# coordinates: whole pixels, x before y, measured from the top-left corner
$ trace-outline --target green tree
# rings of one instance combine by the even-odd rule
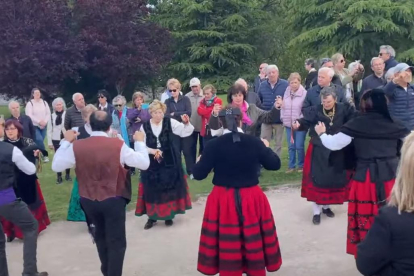
[[[392,45],[397,51],[397,59],[402,60],[414,60],[414,1],[410,0],[288,0],[289,9],[288,16],[290,27],[301,34],[290,41],[290,46],[298,46],[318,55],[327,55],[338,51],[348,56],[368,62],[374,56],[378,55],[378,47],[383,44]]]
[[[248,79],[257,72],[257,45],[261,44],[256,38],[268,15],[263,9],[264,5],[263,1],[257,0],[172,0],[158,2],[155,6],[153,19],[161,25],[169,29],[175,41],[173,47],[175,55],[168,69],[170,75],[179,78],[185,85],[191,77],[200,77],[204,83],[212,83],[221,91],[226,90],[238,77],[244,77]],[[265,39],[265,35],[261,36]]]

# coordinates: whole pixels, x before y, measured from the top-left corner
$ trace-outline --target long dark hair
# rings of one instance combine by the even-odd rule
[[[103,96],[107,99],[107,103],[110,104],[111,100],[111,99],[110,95],[108,91],[104,89],[100,89],[102,90],[99,90],[97,94],[97,98],[102,95]],[[99,99],[97,99],[97,105],[99,108]]]
[[[40,93],[41,98],[42,98],[42,94],[40,89],[38,88],[33,88],[31,91],[31,99],[35,98],[34,97],[34,93],[35,91],[39,91]]]

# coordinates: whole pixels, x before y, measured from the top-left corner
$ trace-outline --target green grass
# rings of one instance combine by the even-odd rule
[[[51,163],[48,163],[43,165],[43,170],[38,175],[43,193],[46,201],[49,214],[52,221],[66,220],[67,210],[73,183],[66,182],[62,185],[56,185],[56,174],[51,169]],[[282,169],[276,172],[272,172],[263,170],[260,180],[260,185],[263,187],[273,186],[277,185],[299,183],[302,174],[296,173],[286,174],[288,161],[288,157],[286,141],[284,141],[284,145],[282,151]],[[208,178],[202,181],[188,180],[191,195],[194,200],[201,196],[208,194],[214,186],[211,184],[212,176],[211,174]],[[133,189],[132,201],[128,208],[132,209],[135,207],[137,196],[138,176],[134,176],[132,181]],[[0,114],[7,118],[10,116],[7,106],[0,106]],[[220,95],[224,104],[226,101],[226,95]],[[53,151],[49,151],[49,157],[51,161],[53,157]],[[74,171],[70,174],[74,177]]]

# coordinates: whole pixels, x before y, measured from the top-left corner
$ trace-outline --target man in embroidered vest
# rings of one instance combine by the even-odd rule
[[[101,264],[101,271],[104,276],[121,276],[126,248],[125,219],[125,208],[131,198],[131,184],[127,176],[127,171],[123,166],[135,167],[145,171],[149,166],[149,156],[144,141],[144,133],[137,131],[134,135],[135,145],[135,151],[128,147],[121,139],[107,137],[113,118],[104,111],[95,111],[90,118],[90,123],[92,130],[91,138],[76,140],[77,133],[73,131],[66,131],[64,140],[55,155],[52,164],[53,172],[63,171],[68,168],[76,167],[75,169],[79,184],[79,192],[81,199],[81,204],[85,212],[91,219],[96,228],[95,239]]]

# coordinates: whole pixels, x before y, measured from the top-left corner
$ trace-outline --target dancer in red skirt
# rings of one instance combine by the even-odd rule
[[[243,133],[241,126],[242,112],[237,108],[228,108],[219,113],[220,120],[223,127],[223,135],[210,141],[206,146],[200,160],[193,169],[194,178],[198,180],[205,179],[212,170],[214,170],[213,184],[215,185],[207,201],[202,227],[200,242],[198,262],[198,271],[206,275],[214,275],[218,273],[222,276],[240,276],[244,273],[250,276],[266,276],[266,270],[270,272],[277,271],[281,266],[282,262],[275,224],[271,209],[266,196],[258,185],[257,167],[261,165],[268,170],[280,170],[280,159],[268,146],[268,142]],[[282,103],[279,99],[279,110]]]
[[[147,171],[141,171],[141,182],[139,185],[137,205],[135,215],[140,216],[147,214],[149,218],[144,228],[145,230],[152,228],[158,220],[163,220],[167,226],[172,226],[175,215],[180,214],[184,214],[186,210],[191,209],[191,201],[188,190],[188,187],[182,166],[180,148],[180,137],[187,137],[192,134],[194,128],[191,124],[187,115],[182,115],[182,123],[174,119],[164,117],[166,110],[166,105],[155,99],[148,109],[152,118],[149,122],[144,123],[140,129],[146,133],[146,143],[150,157],[150,165]]]
[[[394,184],[402,140],[405,136],[409,134],[409,130],[401,123],[392,119],[389,113],[385,94],[382,90],[374,89],[363,94],[360,104],[361,114],[344,125],[336,135],[325,135],[326,130],[323,124],[318,125],[315,129],[321,139],[323,145],[333,151],[340,150],[353,142],[356,162],[356,168],[351,185],[351,189],[349,198],[348,215],[347,253],[356,255],[356,246],[363,240],[374,221],[374,217],[378,214],[378,209],[386,203]]]
[[[46,206],[41,190],[36,174],[30,175],[25,174],[16,167],[16,179],[15,192],[17,197],[22,199],[28,206],[33,215],[38,222],[38,229],[39,233],[44,230],[50,223]],[[22,137],[23,129],[22,125],[16,120],[8,120],[5,124],[5,138],[4,142],[9,143],[20,149],[28,160],[34,164],[39,153],[39,148],[31,138]],[[23,234],[21,230],[12,223],[2,218],[1,221],[4,231],[7,237],[7,241],[10,242],[16,238],[23,239]]]
[[[293,127],[294,129],[305,130],[310,129],[309,133],[311,138],[305,159],[302,184],[301,196],[309,201],[313,202],[313,224],[319,225],[321,220],[321,212],[331,218],[335,216],[329,205],[332,204],[342,204],[348,200],[350,175],[347,171],[346,164],[347,150],[333,152],[324,146],[314,129],[318,122],[324,122],[327,127],[327,133],[332,134],[336,134],[343,125],[354,116],[355,110],[347,103],[336,103],[337,97],[334,87],[327,87],[322,89],[320,94],[322,105],[314,106],[304,114],[304,118],[297,120]]]

